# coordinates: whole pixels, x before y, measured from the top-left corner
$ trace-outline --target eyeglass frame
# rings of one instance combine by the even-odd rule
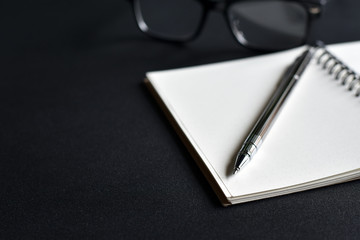
[[[237,42],[242,46],[248,49],[262,51],[272,51],[272,50],[253,47],[246,42],[248,41],[239,39],[236,37],[231,25],[230,19],[228,18],[229,6],[236,2],[244,2],[248,1],[267,2],[263,0],[195,0],[199,2],[202,6],[202,15],[199,22],[197,27],[192,35],[181,39],[177,38],[168,38],[160,36],[159,34],[153,33],[150,30],[142,16],[140,5],[140,0],[127,0],[132,3],[132,7],[137,25],[141,32],[154,39],[166,42],[181,44],[189,42],[193,40],[199,36],[201,32],[204,27],[207,17],[210,11],[217,11],[222,12],[222,14],[226,20],[228,28],[232,34],[231,34],[235,40]],[[306,11],[307,15],[306,24],[306,28],[305,32],[304,37],[299,45],[301,45],[305,43],[308,37],[310,29],[311,24],[314,19],[319,17],[323,11],[323,7],[327,2],[327,0],[271,0],[274,2],[294,2],[302,6]]]

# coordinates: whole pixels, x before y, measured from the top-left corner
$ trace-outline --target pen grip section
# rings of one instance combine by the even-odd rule
[[[262,142],[262,137],[258,135],[254,135],[256,136],[250,136],[249,139],[247,139],[242,147],[242,148],[241,152],[245,153],[249,156],[250,160],[254,154],[255,154],[257,150],[260,146]]]

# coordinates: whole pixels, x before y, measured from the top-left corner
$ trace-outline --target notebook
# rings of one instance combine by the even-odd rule
[[[312,59],[299,81],[291,93],[261,147],[250,163],[236,175],[232,174],[235,156],[275,89],[286,69],[305,49],[304,47],[243,59],[186,68],[146,73],[146,83],[163,110],[211,185],[224,206],[287,194],[349,181],[360,178],[360,149],[357,145],[360,141],[360,99],[354,96],[359,86],[352,69],[360,72],[360,42],[352,42],[326,46],[333,56],[324,51]],[[353,91],[347,90],[351,84]],[[316,64],[319,58],[320,64]]]

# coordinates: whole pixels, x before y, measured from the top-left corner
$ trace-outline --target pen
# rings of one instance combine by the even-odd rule
[[[315,51],[316,47],[310,47],[302,54],[301,54],[287,70],[280,82],[279,86],[274,93],[267,104],[256,123],[247,137],[241,148],[238,153],[235,160],[234,170],[234,174],[244,167],[252,158],[261,144],[263,140],[269,131],[278,113],[289,94],[302,74],[306,67],[310,61]]]

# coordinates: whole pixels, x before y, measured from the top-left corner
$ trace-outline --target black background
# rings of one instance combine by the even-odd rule
[[[75,0],[51,1],[45,0],[23,1],[13,0],[0,3],[0,167],[0,239],[71,239],[85,238],[108,239],[225,239],[254,238],[271,239],[307,238],[314,239],[358,239],[360,235],[360,182],[357,181],[295,194],[223,208],[193,160],[142,83],[145,72],[240,58],[256,54],[238,46],[230,34],[221,15],[217,12],[210,15],[204,31],[198,39],[183,46],[172,45],[149,39],[137,29],[129,3],[121,0]],[[360,0],[330,0],[322,17],[313,26],[309,40],[321,39],[327,43],[360,40]]]

